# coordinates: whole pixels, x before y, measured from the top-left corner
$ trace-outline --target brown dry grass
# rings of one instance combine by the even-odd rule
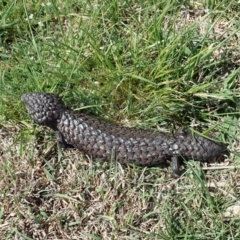
[[[2,236],[10,236],[10,238],[25,239],[23,235],[36,239],[163,239],[163,234],[169,235],[168,221],[178,215],[183,219],[187,220],[188,216],[182,205],[183,201],[187,205],[191,202],[192,211],[201,209],[201,203],[206,196],[201,192],[204,186],[200,186],[194,173],[195,166],[185,174],[188,175],[177,180],[171,179],[169,169],[123,167],[117,163],[106,163],[99,161],[93,161],[85,157],[77,150],[73,149],[62,152],[57,150],[57,146],[50,140],[46,131],[39,133],[43,139],[38,138],[37,142],[33,134],[27,137],[21,127],[8,125],[0,129],[0,146],[1,160],[0,173],[1,205],[3,221],[0,226]],[[211,171],[207,167],[205,188],[208,188],[212,197],[234,203],[222,213],[226,221],[235,217],[239,212],[240,207],[236,193],[240,187],[239,183],[240,177],[238,169],[230,168],[231,164],[226,160],[224,164],[214,165]],[[203,215],[203,220],[214,221],[209,218],[212,209],[205,208]]]

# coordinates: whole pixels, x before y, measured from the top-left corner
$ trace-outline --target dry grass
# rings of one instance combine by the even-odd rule
[[[180,221],[188,223],[196,217],[196,212],[201,215],[198,220],[204,230],[207,224],[213,230],[216,223],[226,224],[233,219],[238,217],[240,205],[238,201],[239,183],[240,177],[238,169],[230,168],[232,164],[226,161],[220,165],[215,165],[211,168],[205,167],[206,173],[206,181],[201,181],[197,172],[200,171],[197,165],[192,163],[188,166],[188,170],[183,177],[177,180],[171,179],[169,169],[151,168],[123,167],[117,163],[106,163],[88,159],[77,150],[56,151],[57,147],[50,139],[45,130],[40,134],[44,139],[34,139],[34,133],[28,137],[20,128],[9,125],[0,129],[0,151],[2,159],[0,169],[1,180],[0,185],[2,202],[1,203],[1,217],[4,221],[0,224],[1,234],[11,239],[15,237],[19,239],[150,239],[167,239],[169,235],[174,235],[174,231],[168,228],[171,221],[173,225]],[[195,236],[200,238],[208,232],[196,232]],[[214,214],[217,219],[208,217]],[[182,222],[177,227],[183,228]],[[27,136],[29,141],[23,141]],[[208,234],[214,236],[213,232]]]

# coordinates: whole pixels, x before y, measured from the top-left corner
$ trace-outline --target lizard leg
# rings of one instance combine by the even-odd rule
[[[171,159],[172,163],[172,172],[173,170],[172,175],[172,177],[175,178],[179,178],[181,175],[180,168],[179,170],[180,165],[179,160],[177,156],[173,156]]]
[[[55,136],[58,142],[61,147],[62,148],[66,149],[64,148],[70,148],[68,147],[73,148],[73,146],[69,144],[65,141],[64,137],[60,131],[56,130],[55,132]]]

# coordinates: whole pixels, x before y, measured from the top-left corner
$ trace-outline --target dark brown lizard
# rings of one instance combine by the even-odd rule
[[[216,141],[211,140],[200,135],[191,133],[191,131],[183,131],[172,135],[137,129],[135,128],[122,127],[112,123],[92,117],[86,114],[77,114],[67,109],[59,97],[55,94],[43,93],[30,93],[28,94],[23,94],[21,98],[25,104],[28,112],[35,122],[41,125],[45,125],[51,128],[55,131],[58,142],[64,147],[69,144],[77,148],[81,151],[90,155],[94,158],[109,160],[113,158],[124,164],[131,163],[142,166],[154,166],[162,164],[171,159],[174,176],[176,177],[180,175],[179,164],[179,159],[181,158],[186,160],[191,159],[198,160],[204,162],[214,162],[223,159],[227,149],[225,145]]]

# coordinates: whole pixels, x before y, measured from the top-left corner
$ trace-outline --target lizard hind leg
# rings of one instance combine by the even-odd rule
[[[179,178],[181,176],[180,165],[180,161],[178,156],[173,156],[172,158],[171,156],[172,168],[172,177],[175,178]]]

